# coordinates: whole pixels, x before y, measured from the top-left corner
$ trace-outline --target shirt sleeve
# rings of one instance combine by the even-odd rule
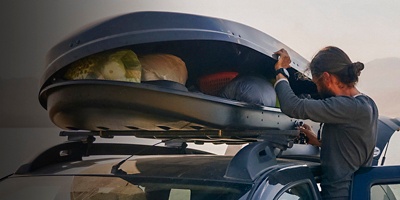
[[[353,119],[357,112],[358,107],[356,102],[355,102],[354,98],[345,96],[339,96],[328,98],[322,100],[308,99],[302,99],[296,96],[290,86],[288,81],[280,81],[276,83],[275,88],[280,104],[282,112],[290,117],[301,119],[308,119],[319,122],[326,123],[346,123],[349,119]]]

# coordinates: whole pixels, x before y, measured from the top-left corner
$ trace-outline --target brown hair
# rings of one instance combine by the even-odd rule
[[[329,46],[322,49],[315,55],[310,64],[309,69],[313,77],[320,77],[325,71],[331,74],[336,75],[341,82],[349,86],[354,86],[358,81],[358,77],[361,73],[364,68],[364,64],[360,62],[353,63],[345,52],[338,48],[333,46]]]

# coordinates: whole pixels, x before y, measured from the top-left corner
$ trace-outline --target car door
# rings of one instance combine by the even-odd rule
[[[375,166],[379,165],[383,165],[385,160],[385,156],[386,152],[383,150],[387,151],[389,142],[392,136],[395,132],[400,130],[400,122],[398,118],[391,118],[383,116],[379,116],[378,127],[378,132],[376,146],[375,148],[373,161],[372,165]],[[380,159],[382,161],[379,163]]]
[[[355,173],[352,185],[351,192],[351,200],[367,200],[371,199],[376,200],[393,200],[400,199],[400,165],[398,166],[390,166],[368,167],[362,168]]]

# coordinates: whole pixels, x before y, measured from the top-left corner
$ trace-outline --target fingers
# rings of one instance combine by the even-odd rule
[[[304,124],[302,127],[299,127],[300,132],[304,132],[302,133],[306,134],[306,136],[315,136],[315,134],[309,125]]]
[[[308,144],[310,144],[316,146],[321,146],[321,142],[318,139],[316,135],[309,125],[305,124],[303,124],[303,126],[297,128],[301,131],[300,132],[305,134],[308,139]]]
[[[308,129],[304,127],[299,127],[300,132],[302,132],[306,134],[307,135],[313,134],[312,130]]]
[[[307,124],[303,124],[303,127],[308,130],[312,130],[311,127]]]
[[[274,54],[278,54],[279,55],[284,53],[288,54],[287,51],[283,48],[279,50],[274,53]]]
[[[290,66],[291,61],[290,57],[288,53],[285,49],[281,48],[283,49],[281,49],[274,53],[274,54],[279,56],[277,63],[275,65],[275,69],[284,68],[289,68]]]

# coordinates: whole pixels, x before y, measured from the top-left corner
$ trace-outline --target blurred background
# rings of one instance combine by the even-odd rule
[[[189,13],[224,18],[248,25],[267,33],[290,47],[309,61],[319,49],[329,45],[338,46],[346,52],[353,61],[363,62],[366,66],[360,77],[359,88],[362,92],[370,96],[376,101],[381,115],[392,117],[400,117],[400,75],[400,12],[400,1],[387,0],[379,1],[368,0],[364,1],[349,0],[327,1],[290,1],[286,0],[280,1],[256,0],[249,1],[229,0],[210,1],[204,0],[190,1],[168,0],[118,0],[114,1],[104,0],[41,0],[35,1],[7,0],[0,3],[1,42],[0,53],[1,60],[0,87],[0,176],[14,172],[20,164],[26,162],[45,149],[66,139],[58,136],[60,130],[52,124],[47,115],[47,111],[41,107],[38,101],[39,81],[45,68],[45,58],[48,50],[71,33],[92,22],[105,18],[125,13],[141,11],[167,11]],[[394,144],[400,142],[400,133],[395,133],[387,155],[387,164],[400,164],[400,156],[396,155],[400,148]],[[225,153],[226,145],[193,145],[191,146],[221,154]],[[131,137],[120,139],[140,143],[155,143],[152,141]]]

